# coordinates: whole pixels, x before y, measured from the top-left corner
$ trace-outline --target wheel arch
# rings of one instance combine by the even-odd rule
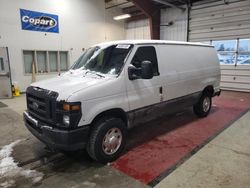
[[[101,118],[111,116],[109,117],[114,117],[119,118],[123,120],[127,128],[128,126],[128,118],[126,113],[123,109],[119,108],[115,108],[107,110],[106,110],[102,112],[95,116],[96,117],[92,120],[91,125],[95,124],[95,122],[96,122],[101,119]]]
[[[207,86],[206,86],[202,92],[203,95],[204,93],[209,95],[211,98],[214,94],[214,87],[211,85]]]

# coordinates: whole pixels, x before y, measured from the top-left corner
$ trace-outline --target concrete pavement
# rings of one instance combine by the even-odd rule
[[[25,127],[22,120],[22,112],[26,109],[25,96],[12,99],[0,100],[0,101],[9,106],[0,108],[0,187],[8,188],[8,184],[12,187],[60,187],[64,188],[97,187],[148,187],[147,185],[123,173],[109,165],[101,165],[91,160],[87,155],[85,151],[81,151],[71,154],[65,154],[56,152],[52,152],[43,144],[34,137]],[[229,187],[239,187],[246,188],[250,187],[250,112],[248,112],[220,134],[155,186],[160,188],[191,187],[189,188],[204,187],[220,188]],[[12,176],[1,176],[2,165],[1,151],[11,143],[18,140],[22,140],[14,146],[9,159],[12,159],[19,164],[14,170],[18,170],[18,174],[14,172]],[[20,175],[20,172],[29,172],[29,170],[35,170],[35,172],[43,174],[41,181],[36,182],[28,176]],[[242,100],[239,93],[231,93],[227,95],[223,97],[235,98]],[[142,145],[148,141],[144,139]],[[245,98],[250,96],[244,93]]]
[[[156,188],[176,187],[195,188],[205,187],[212,188],[250,188],[250,111],[242,117],[203,148],[157,185]]]
[[[14,99],[0,100],[9,106],[0,108],[0,183],[0,187],[6,188],[11,187],[25,188],[27,187],[56,188],[54,187],[67,188],[96,187],[110,187],[108,188],[125,187],[137,188],[147,187],[146,185],[138,181],[107,165],[101,165],[91,160],[85,151],[81,151],[71,154],[66,155],[62,153],[52,152],[46,148],[44,144],[37,140],[26,128],[23,123],[22,116],[22,112],[26,109],[25,100],[25,95]],[[4,149],[4,147],[20,139],[20,142],[14,146],[13,151],[11,154],[11,158],[1,158],[1,154]],[[26,173],[30,170],[34,170],[38,173],[42,173],[42,180],[34,183],[34,177],[33,179],[28,176],[24,176],[24,169]],[[18,163],[18,167],[11,165],[7,162],[7,167],[4,165],[5,159],[14,159],[14,161]]]

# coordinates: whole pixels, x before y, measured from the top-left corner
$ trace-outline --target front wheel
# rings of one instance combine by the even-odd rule
[[[119,157],[125,146],[126,134],[127,131],[124,123],[121,119],[117,118],[113,118],[112,117],[108,118],[103,118],[96,122],[93,126],[87,146],[87,151],[90,156],[90,157],[99,162],[104,163],[110,162],[113,161]]]
[[[193,110],[196,115],[200,117],[206,117],[210,111],[212,102],[211,96],[207,95],[209,94],[204,93],[200,98],[198,102],[193,106]]]

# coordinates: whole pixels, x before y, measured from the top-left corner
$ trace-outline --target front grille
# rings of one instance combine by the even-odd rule
[[[56,92],[49,91],[47,90],[30,86],[32,87],[28,87],[26,92],[27,102],[27,108],[30,114],[31,115],[39,119],[49,123],[52,123],[56,121],[56,99],[58,95]]]

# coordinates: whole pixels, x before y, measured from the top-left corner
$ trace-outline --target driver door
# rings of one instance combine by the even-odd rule
[[[148,120],[153,118],[152,115],[153,109],[154,111],[155,104],[159,103],[163,100],[162,95],[162,88],[160,78],[160,74],[158,68],[158,63],[156,50],[155,46],[151,45],[149,46],[138,46],[136,49],[129,66],[134,66],[140,69],[142,61],[151,61],[153,65],[153,78],[149,79],[143,79],[139,78],[134,80],[130,80],[127,73],[126,81],[127,93],[130,110],[129,114],[130,122],[132,121],[132,124],[137,124],[143,121]]]

